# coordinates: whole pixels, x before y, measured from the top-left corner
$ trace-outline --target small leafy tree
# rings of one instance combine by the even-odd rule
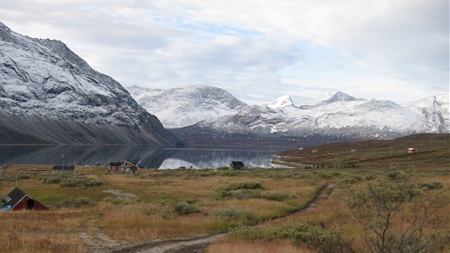
[[[367,188],[358,189],[352,188],[347,199],[347,204],[352,215],[364,229],[363,241],[368,252],[441,252],[445,251],[450,240],[448,207],[449,203],[448,191],[443,190],[428,190],[415,183],[411,175],[392,174],[386,179],[378,179],[374,182],[368,184]]]

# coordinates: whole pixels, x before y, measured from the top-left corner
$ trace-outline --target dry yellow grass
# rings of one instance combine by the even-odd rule
[[[282,241],[270,242],[259,240],[253,242],[241,240],[232,240],[222,239],[224,240],[219,240],[208,247],[206,253],[227,253],[234,252],[257,253],[310,253],[315,252],[305,247],[293,245],[291,242],[284,240]]]
[[[315,224],[322,227],[327,230],[333,230],[338,231],[344,235],[346,239],[351,239],[353,248],[358,252],[363,252],[365,246],[363,243],[364,231],[363,226],[354,219],[345,203],[348,192],[346,187],[337,186],[329,198],[319,204],[319,206],[302,211],[277,220],[269,221],[261,225],[265,229],[269,229],[279,227],[285,225],[299,222],[307,224]],[[407,211],[395,217],[392,221],[393,232],[400,233],[400,229],[404,229],[411,224],[404,221],[410,219],[411,221],[412,213]],[[441,217],[442,226],[440,231],[449,230],[448,223],[449,222],[450,204],[448,203],[436,212],[438,213],[432,213],[432,215]],[[443,183],[445,192],[450,193],[449,187],[450,181],[448,176],[434,176],[421,179],[426,182],[431,182],[435,181]],[[414,209],[416,203],[413,202],[402,205],[402,210],[410,210]],[[432,225],[424,227],[423,233],[432,232]],[[356,184],[363,188],[367,181]],[[243,242],[237,241],[233,247],[237,247]],[[233,248],[238,252],[245,252],[235,248]],[[434,192],[430,191],[425,194],[431,194]],[[232,244],[232,242],[227,243]]]
[[[84,241],[77,237],[78,229],[84,221],[96,215],[100,214],[94,210],[86,209],[80,210],[68,210],[46,211],[37,212],[29,211],[0,212],[0,219],[3,223],[0,227],[0,249],[4,252],[74,252],[83,252]]]
[[[62,188],[56,184],[42,184],[39,179],[43,176],[32,177],[35,172],[28,170],[33,168],[46,169],[47,172],[39,171],[43,175],[50,175],[50,166],[31,166],[20,165],[9,167],[5,174],[26,174],[30,177],[18,181],[18,186],[28,194],[52,209],[48,212],[35,212],[25,211],[0,213],[2,223],[0,245],[12,252],[28,252],[27,247],[23,242],[36,247],[34,252],[52,252],[49,247],[64,249],[68,252],[81,252],[84,242],[76,236],[80,228],[99,227],[102,232],[113,240],[132,242],[166,238],[181,237],[225,230],[232,224],[239,224],[239,220],[231,221],[224,217],[207,215],[213,210],[232,209],[237,212],[250,213],[255,220],[280,215],[300,207],[312,198],[319,182],[313,182],[303,179],[276,179],[247,176],[230,177],[216,176],[201,177],[170,171],[146,171],[138,175],[122,174],[105,174],[105,169],[97,167],[77,167],[77,173],[82,173],[93,179],[105,180],[103,186],[78,188]],[[283,192],[293,196],[290,200],[281,202],[258,199],[247,199],[243,200],[231,199],[216,200],[210,197],[220,188],[236,182],[255,182],[261,182],[268,193],[275,192]],[[112,189],[134,194],[142,201],[131,205],[117,206],[100,200],[115,196],[103,191]],[[64,199],[75,199],[80,197],[87,197],[98,204],[93,207],[77,209],[71,208],[58,209],[53,206]],[[201,212],[184,216],[173,214],[173,205],[177,203],[185,203],[192,200]],[[15,181],[4,181],[0,190],[0,196],[6,196],[15,186]],[[21,237],[21,243],[10,239]],[[86,229],[84,233],[95,233],[95,231]],[[75,240],[64,240],[65,237],[78,238]],[[60,240],[55,241],[55,234],[59,234]]]
[[[131,242],[196,235],[224,230],[238,224],[242,220],[230,220],[223,217],[210,215],[213,211],[230,209],[236,212],[249,213],[256,220],[283,215],[303,206],[313,198],[318,188],[327,182],[317,177],[313,179],[269,177],[258,176],[258,171],[231,177],[216,175],[199,176],[199,172],[147,171],[137,175],[123,174],[105,174],[105,169],[96,167],[79,167],[77,173],[84,173],[90,178],[104,180],[103,186],[93,187],[63,188],[57,185],[40,183],[39,177],[19,180],[19,187],[43,204],[51,208],[50,212],[0,212],[1,225],[0,230],[0,248],[13,252],[30,252],[30,245],[34,245],[33,252],[56,252],[63,248],[67,252],[82,252],[83,241],[76,236],[80,228],[100,228],[101,232],[114,240]],[[267,222],[264,226],[268,228],[294,222],[314,223],[328,229],[338,227],[350,237],[358,238],[363,230],[352,220],[343,200],[346,190],[338,185],[328,199],[320,203],[318,207],[300,212],[278,220]],[[303,246],[295,246],[288,241],[262,242],[234,241],[228,239],[212,245],[209,252],[311,252]],[[237,182],[260,182],[264,187],[264,193],[285,193],[292,197],[283,201],[274,201],[257,198],[241,199],[216,199],[212,197],[218,189]],[[119,190],[124,193],[133,193],[142,201],[123,206],[101,201],[107,197],[116,198],[104,190]],[[63,199],[75,199],[79,197],[89,197],[96,205],[92,207],[58,209],[53,206]],[[178,215],[173,212],[173,204],[190,202],[199,209],[199,213],[187,215]],[[443,183],[445,189],[449,189],[450,183],[447,177],[434,174],[423,179],[428,182],[438,181]],[[15,186],[15,181],[4,181],[0,190],[0,196],[6,196]],[[17,168],[27,168],[23,165],[8,168],[7,173],[34,173],[29,171],[17,171]],[[303,172],[312,174],[311,170],[302,171],[294,170],[293,174]],[[360,243],[357,238],[355,245],[360,248]],[[331,177],[330,181],[338,181]],[[358,183],[364,185],[365,181]]]

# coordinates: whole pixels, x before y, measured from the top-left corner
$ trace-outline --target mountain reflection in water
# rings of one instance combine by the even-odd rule
[[[139,168],[173,169],[183,166],[187,168],[215,168],[229,165],[231,161],[243,161],[246,167],[262,167],[267,168],[271,167],[270,160],[272,156],[282,151],[293,148],[294,147],[247,147],[223,146],[213,147],[209,146],[197,147],[174,148],[147,146],[93,145],[63,145],[61,146],[0,146],[0,165],[17,164],[32,164],[69,165],[108,166],[110,162],[126,160],[137,164]]]

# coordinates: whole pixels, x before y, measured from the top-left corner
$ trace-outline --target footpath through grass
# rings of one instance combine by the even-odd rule
[[[0,197],[5,197],[16,185],[16,178],[19,187],[36,200],[50,208],[50,211],[34,212],[30,211],[0,212],[0,218],[4,225],[0,229],[0,247],[11,252],[23,252],[33,248],[33,252],[48,252],[55,248],[63,248],[70,252],[82,252],[84,242],[78,239],[64,240],[59,237],[78,238],[77,233],[82,228],[97,227],[111,239],[120,242],[133,242],[167,238],[181,237],[221,231],[244,225],[253,225],[264,219],[286,215],[303,207],[325,183],[324,179],[292,169],[252,169],[241,171],[231,171],[223,169],[187,170],[148,170],[135,174],[105,174],[105,168],[95,167],[77,167],[77,174],[53,174],[43,166],[39,170],[23,165],[11,166],[4,171]],[[53,235],[59,234],[58,240]]]

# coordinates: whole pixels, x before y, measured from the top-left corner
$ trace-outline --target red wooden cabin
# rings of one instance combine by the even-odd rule
[[[16,188],[8,194],[2,201],[2,204],[3,210],[50,210],[45,206],[41,204],[41,203],[34,199],[19,188]]]

